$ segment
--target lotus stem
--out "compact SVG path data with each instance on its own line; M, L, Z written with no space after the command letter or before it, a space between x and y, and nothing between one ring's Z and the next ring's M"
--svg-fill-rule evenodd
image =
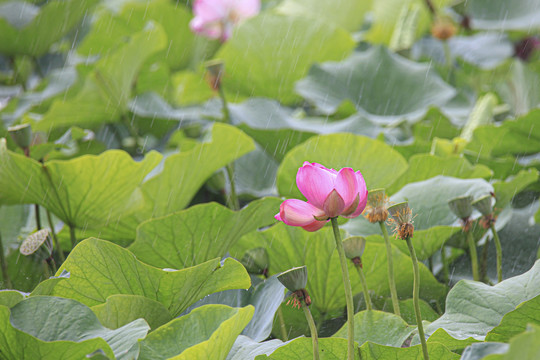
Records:
M4 287L8 289L12 288L12 285L11 280L8 273L8 268L7 263L5 257L3 244L1 234L0 235L0 263L3 277L5 285Z
M473 278L476 282L480 280L479 276L478 267L478 259L476 245L472 232L470 229L467 233L467 238L469 246L469 250L471 259L472 270L473 274Z
M228 164L226 167L226 171L230 186L230 193L228 199L228 206L233 210L240 210L239 202L237 196L235 183L234 178L234 171L233 164ZM222 102L222 107L224 122L231 125L231 118L227 102L224 91L222 86L218 86L218 92Z
M281 307L278 307L277 311L278 319L280 327L281 335L284 342L288 341L288 335L284 319L283 313Z
M372 309L372 305L366 280L365 275L361 266L355 266L356 269L359 275L364 297L366 304L366 309L369 311L373 310Z
M449 281L449 267L448 260L446 256L446 250L444 244L441 249L441 256L442 268L443 280L447 285Z
M418 331L422 347L424 360L429 360L429 356L423 327L420 309L419 297L420 283L420 277L418 263L416 255L415 250L412 243L411 238L407 238L406 240L411 257L413 266L414 281L413 288L413 300L415 313L418 329Z
M500 282L503 280L502 275L502 249L500 239L494 225L492 223L491 228L496 248L497 266L497 270L498 282Z
M76 233L75 235L75 230L74 226L70 225L69 224L70 237L72 246L72 250L74 249L77 244Z
M394 274L393 260L392 249L388 233L386 227L381 220L379 223L385 241L387 257L388 276L388 280L391 296L394 313L399 316L401 316L395 281Z
M313 349L313 359L315 360L319 360L319 355L318 338L317 329L313 318L308 306L303 301L302 304L302 309L304 313L310 329L312 341Z
M348 339L348 360L354 360L354 308L351 285L349 277L347 262L344 251L338 224L337 218L331 218L332 227L336 243L336 247L339 255L341 265L343 282L344 282L344 288L346 301L347 313Z
M47 218L54 242L54 245L59 258L62 263L66 260L64 255L55 231L54 226L50 212L47 208L46 211Z

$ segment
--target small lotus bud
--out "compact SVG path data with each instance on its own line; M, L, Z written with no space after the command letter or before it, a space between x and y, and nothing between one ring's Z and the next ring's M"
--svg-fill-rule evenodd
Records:
M492 196L490 195L486 195L476 200L472 203L472 206L477 210L484 216L492 215L493 211Z
M458 197L453 199L448 202L448 204L453 213L459 218L464 220L469 218L471 215L473 210L472 206L473 196L464 196Z
M241 260L241 262L249 273L254 274L261 274L265 275L267 273L269 265L269 257L266 249L261 247L253 249L247 251Z
M298 290L301 290L305 288L307 284L307 267L305 266L293 268L282 273L277 277L278 279L289 291L294 292Z
M389 201L384 189L375 189L369 191L368 196L367 206L366 207L365 216L371 223L382 222L386 221L388 217L388 212L387 208L389 204Z
M440 40L446 40L452 37L457 33L457 29L451 18L444 16L440 16L435 19L431 29L432 36Z
M36 232L27 237L22 243L20 247L20 251L22 255L28 256L34 254L41 260L44 260L50 257L53 249L52 240L48 229L43 229Z
M222 60L213 60L206 63L205 65L207 72L207 80L209 84L213 90L218 90L221 86L221 81L224 71L224 64Z
M344 241L343 239L343 244L345 255L348 259L360 258L363 254L365 247L366 241L364 237L358 236L347 237Z
M30 124L22 124L14 126L8 128L8 131L13 140L20 148L24 149L28 148L31 144L32 140L32 130Z

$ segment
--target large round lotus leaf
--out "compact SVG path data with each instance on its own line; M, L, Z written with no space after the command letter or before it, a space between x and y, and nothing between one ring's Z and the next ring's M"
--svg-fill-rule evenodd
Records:
M515 30L530 31L535 28L540 28L540 0L470 0L465 2L465 13L470 17L471 27L475 29L494 30Z
M293 90L294 82L305 76L310 66L315 62L320 62L332 60L340 60L347 56L354 47L354 43L349 33L342 29L327 23L305 17L281 16L268 14L255 17L247 21L237 28L232 37L217 53L216 58L222 59L225 63L225 76L223 82L225 89L230 92L250 96L264 96L276 98L285 103L290 103L299 100Z
M365 114L369 119L383 123L390 123L400 119L419 120L427 111L429 106L446 104L456 93L453 87L447 84L431 69L430 65L417 63L393 53L384 47L378 46L363 52L357 52L341 62L331 62L315 65L311 68L308 76L297 83L296 88L297 92L323 112L329 114L336 112L340 105L347 100L351 101L360 113Z
M70 0L68 1L49 1L43 7L38 7L23 1L11 1L0 4L0 53L13 56L22 54L36 56L44 54L53 43L61 39L70 29L74 27L90 8L98 2L97 0Z

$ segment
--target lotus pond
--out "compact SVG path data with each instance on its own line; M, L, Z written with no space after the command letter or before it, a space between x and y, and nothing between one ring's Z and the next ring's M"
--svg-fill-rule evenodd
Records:
M540 65L540 0L101 0L0 0L0 359L211 359L224 360L395 359L534 360L540 358Z

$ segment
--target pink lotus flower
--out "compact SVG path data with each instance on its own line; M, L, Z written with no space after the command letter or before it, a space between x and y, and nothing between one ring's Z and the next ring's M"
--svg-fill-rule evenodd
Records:
M326 168L321 164L305 162L298 172L296 178L297 185L300 191L306 198L307 202L296 199L288 199L281 204L279 213L275 215L276 219L292 226L299 226L308 231L316 231L323 227L330 218L341 216L352 218L359 216L366 206L368 192L365 182L361 173L350 168L344 168L338 171Z
M219 39L224 42L231 36L234 25L243 20L257 15L260 10L260 0L195 0L193 7L193 11L195 16L190 23L190 27L194 32L213 39Z

